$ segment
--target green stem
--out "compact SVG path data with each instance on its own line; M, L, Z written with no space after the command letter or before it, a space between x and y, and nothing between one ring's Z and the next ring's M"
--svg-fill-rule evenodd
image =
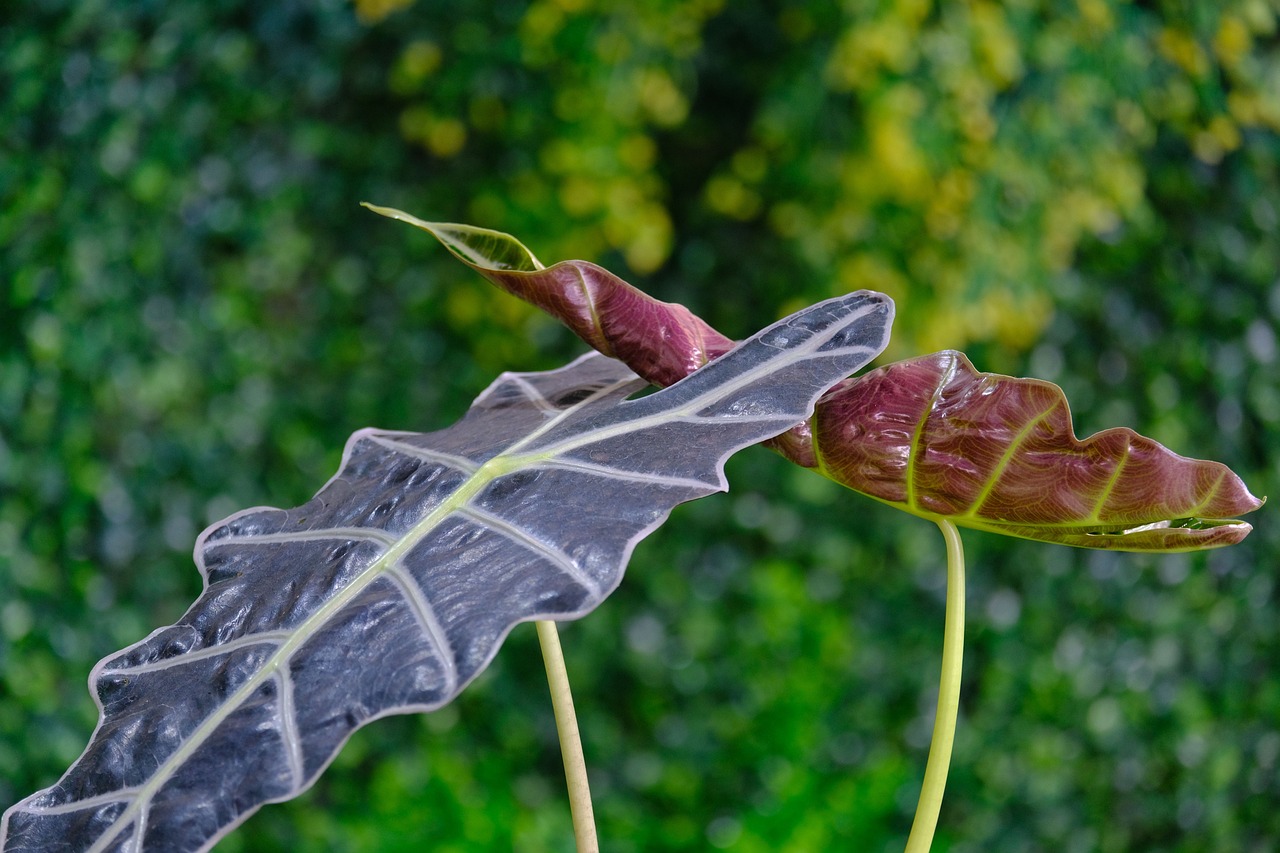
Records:
M950 762L958 712L963 650L965 596L964 559L962 545L957 527L946 519L936 519L946 541L947 559L947 594L945 614L943 660L934 729L921 792L911 831L904 853L929 853L940 810Z
M565 771L576 844L578 853L598 853L599 849L583 751L566 668L555 622L543 620L535 622L546 669Z

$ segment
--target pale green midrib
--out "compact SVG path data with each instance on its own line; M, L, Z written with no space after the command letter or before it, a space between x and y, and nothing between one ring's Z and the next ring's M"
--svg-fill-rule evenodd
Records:
M979 518L983 507L993 492L996 485L1007 469L1010 463L1032 432L1042 424L1058 407L1060 403L1056 401L1020 429L1010 442L993 468L964 515Z
M916 465L921 441L930 416L941 397L943 388L953 379L957 368L956 361L952 359L932 392L928 408L918 421L908 448L907 468L905 480L905 492L906 506L913 512L918 514L922 512L917 504L915 479Z
M133 801L90 849L91 853L98 851L117 829L125 826L151 797L207 739L209 735L255 691L286 664L296 650L315 635L325 622L413 549L447 517L463 507L493 481L507 474L556 455L554 450L518 455L518 449L557 425L564 417L610 390L606 388L551 419L520 442L482 464L458 489L428 514L350 583L303 621L262 665L259 670L218 709L203 721L189 737L162 765L153 777L137 789ZM440 647L442 662L450 672L456 671L456 665L445 647ZM572 445L568 449L599 440L598 432ZM608 436L625 433L627 424L620 429L608 430ZM661 416L650 416L634 423L661 420ZM431 638L438 645L446 638ZM676 411L683 414L691 405Z
M1131 455L1131 444L1127 444L1124 453L1120 458L1115 469L1102 489L1099 498L1095 503L1094 508L1084 521L1098 525L1103 524L1102 513L1127 465Z
M681 407L613 425L529 454L519 454L519 450L559 423L564 417L605 392L599 392L542 425L539 429L480 466L472 476L341 591L310 615L244 685L196 728L188 739L162 764L153 777L137 789L137 795L90 849L90 853L100 853L119 830L127 826L154 794L248 697L286 664L294 652L317 632L320 626L408 553L446 517L461 508L495 479L527 465L630 432L642 430L676 416L691 415L754 382L760 376L807 357L851 323L868 313L866 308L812 335L802 344L739 374L733 381L719 385ZM456 670L456 666L443 648L442 659Z
M929 418L940 397L942 390L955 374L955 363L949 364L933 390L927 410L917 423L908 447L907 468L904 478L905 495L901 501L883 497L851 487L836 476L827 465L819 442L813 442L817 472L839 484L884 504L934 522L946 519L966 527L1036 541L1062 541L1048 536L1038 537L1014 528L1042 529L1048 533L1075 536L1112 532L1092 530L1106 524L1101 518L1101 509L1116 485L1130 456L1128 449L1103 489L1103 494L1090 514L1076 521L1051 523L1015 522L985 518L979 514L1009 462L1032 431L1046 419L1061 404L1056 401L1017 433L985 482L977 497L965 511L953 514L941 514L924 509L919 505L915 474L922 439ZM1228 527L1243 523L1236 519L1200 517L1200 513L1215 499L1226 476L1225 470L1207 491L1204 499L1177 517L1195 518L1198 522L1215 527ZM1147 522L1172 521L1172 517Z
M346 586L307 617L245 683L217 709L207 717L158 769L148 781L137 788L131 803L89 849L91 853L98 853L150 802L152 797L231 714L238 710L257 689L284 667L299 648L313 637L328 620L397 563L449 515L455 512L494 480L510 472L522 459L509 460L500 455L482 465L470 478ZM450 671L450 682L456 682L456 664L446 646L439 649L443 665ZM300 787L306 779L297 779L296 784ZM146 826L139 826L140 834Z
M556 450L514 455L510 450L487 461L455 491L346 586L302 622L261 665L257 672L199 725L146 783L136 788L131 803L89 849L91 853L98 853L149 804L153 796L236 710L263 684L283 668L299 648L313 637L327 621L409 553L447 517L460 509L492 482L502 476L558 454ZM439 648L442 663L450 671L449 684L456 683L456 665L446 645ZM600 440L600 432L595 432L588 438L562 445L560 453ZM559 421L563 416L551 420L522 443L532 440ZM605 438L628 431L623 425L606 431ZM638 424L662 420L662 416L655 415L631 423ZM676 411L683 413L694 406L690 405ZM438 645L445 638L431 638ZM299 787L305 779L294 780Z

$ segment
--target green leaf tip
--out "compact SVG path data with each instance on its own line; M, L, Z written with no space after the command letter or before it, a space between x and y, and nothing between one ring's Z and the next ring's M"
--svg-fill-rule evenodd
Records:
M520 242L501 232L461 225L430 223L400 211L366 204L369 209L428 230L462 262L504 291L534 305L557 319L591 346L609 357L620 359L644 379L664 388L732 349L735 342L716 331L682 305L658 301L598 265L583 260L565 260L544 268ZM892 319L889 305L887 319Z
M523 272L541 270L543 266L530 250L512 236L503 232L461 224L429 222L397 209L361 202L362 206L375 213L413 225L431 234L462 262L479 271L512 271Z
M945 351L888 365L853 380L823 400L814 417L814 439L821 473L849 487L915 515L1006 535L1089 548L1170 552L1220 547L1241 541L1253 527L1233 518L1262 506L1235 473L1221 463L1184 457L1127 428L1108 429L1081 441L1075 437L1065 393L1053 383L978 372L961 352Z

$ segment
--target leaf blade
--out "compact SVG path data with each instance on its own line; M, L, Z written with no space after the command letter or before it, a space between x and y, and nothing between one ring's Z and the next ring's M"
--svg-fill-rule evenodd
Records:
M1109 429L1082 440L1075 437L1066 396L1053 383L978 372L961 353L946 351L885 366L855 379L825 397L813 420L821 473L847 486L910 513L1003 534L1082 547L1148 551L1193 550L1235 544L1253 528L1233 518L1258 508L1263 502L1249 493L1242 480L1221 463L1186 458L1126 428Z
M156 844L180 850L205 848L263 804L296 796L316 779L355 729L382 715L432 709L446 703L488 664L507 632L519 621L577 618L594 608L619 582L633 546L664 520L675 504L725 488L722 465L729 454L806 417L824 388L871 359L886 341L890 310L884 298L864 294L823 303L766 330L687 381L637 400L624 399L644 384L619 363L594 354L544 374L503 374L453 427L426 435L361 430L348 442L339 471L310 502L294 509L252 508L208 528L197 541L196 557L206 589L180 621L99 662L90 678L102 715L87 750L58 783L6 811L0 833L6 850L40 849L55 841L93 850L121 850ZM537 512L540 497L556 495L550 511Z

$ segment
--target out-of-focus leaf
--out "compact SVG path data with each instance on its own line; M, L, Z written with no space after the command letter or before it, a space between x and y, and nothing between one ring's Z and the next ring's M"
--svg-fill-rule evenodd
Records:
M1235 544L1252 530L1249 524L1229 519L1262 505L1229 468L1217 462L1185 458L1126 428L1109 429L1082 441L1074 436L1067 400L1060 387L1045 381L979 373L962 353L945 351L880 367L824 399L813 420L821 472L842 484L914 514L1014 536L1086 547L1142 551L1192 550Z
M1220 463L1185 458L1126 428L1110 429L1082 442L1073 436L1067 400L1059 387L1044 381L978 373L962 353L946 351L900 362L837 384L819 402L812 420L765 442L791 459L853 489L917 515L1019 537L1092 548L1146 551L1194 550L1234 544L1248 535L1252 525L1232 519L1261 505L1232 471ZM548 311L596 349L620 359L656 385L670 384L728 348L732 343L682 306L655 300L601 267L571 260L541 270L528 250L508 234L463 226L425 222L401 211L369 206L376 212L414 224L433 234L458 257L501 288Z
M361 430L348 441L339 473L306 505L289 510L256 507L207 528L194 551L206 589L179 622L98 663L91 675L101 720L85 752L57 784L11 807L0 824L4 851L204 849L265 803L293 798L312 784L355 729L382 715L436 709L451 700L489 663L507 632L521 620L578 618L595 608L619 583L632 548L680 503L724 489L723 462L732 452L775 434L810 414L815 400L832 383L869 362L886 344L892 307L885 296L861 293L821 303L775 324L680 383L635 401L625 399L646 384L620 363L593 353L557 371L500 376L455 426L430 434Z

